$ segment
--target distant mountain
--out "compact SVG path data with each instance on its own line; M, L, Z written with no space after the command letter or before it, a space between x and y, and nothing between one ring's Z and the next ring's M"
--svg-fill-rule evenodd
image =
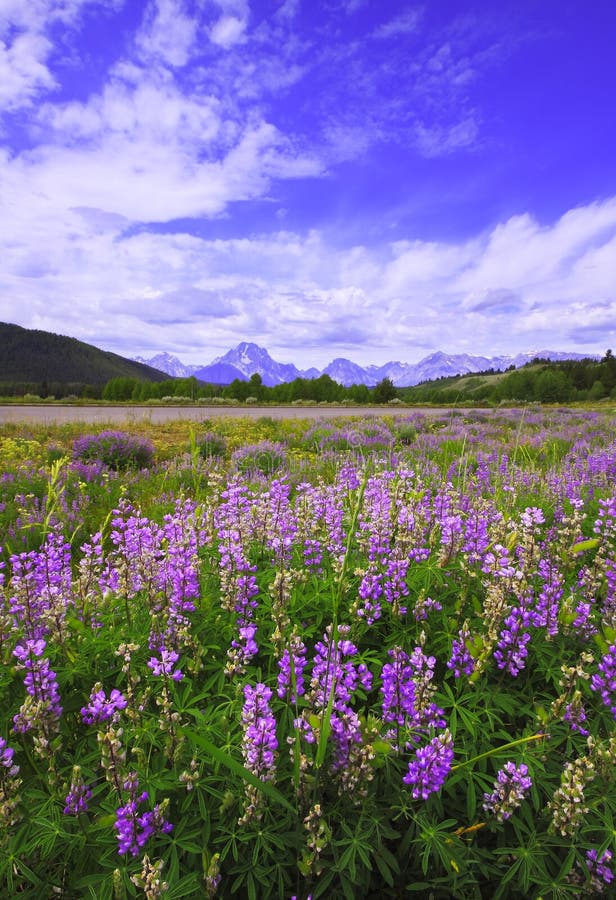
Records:
M236 379L248 380L253 373L260 374L264 384L270 386L291 381L299 377L315 379L324 373L345 387L355 384L375 385L385 378L390 378L396 387L405 387L447 376L469 374L490 369L502 371L513 365L517 368L537 358L548 359L555 361L587 358L589 354L544 350L521 353L514 356L502 356L490 357L465 354L447 354L438 350L414 364L397 361L390 361L380 366L370 365L364 367L344 358L336 358L323 369L298 370L295 365L277 363L266 350L251 342L242 342L204 367L184 366L176 357L163 353L143 361L173 375L172 368L180 376L194 375L197 379L214 384L228 384Z
M249 380L249 376L234 366L224 362L214 362L211 364L195 370L194 375L198 380L212 384L229 384L237 379L245 381Z
M175 356L166 352L162 352L149 359L137 356L134 360L154 368L165 373L171 377L184 378L192 376L200 367L195 365L185 365Z
M345 358L336 358L324 368L321 374L327 374L335 381L342 385L349 386L355 384L361 384L370 385L378 383L378 379L374 381L371 374L364 368Z
M292 381L303 375L293 364L282 364L273 360L267 350L249 342L242 342L233 349L229 351L224 355L213 360L212 365L227 364L242 372L247 380L252 374L257 373L261 376L264 385L271 386Z
M0 382L6 384L25 384L42 387L59 384L102 386L112 378L125 377L157 382L165 380L165 375L157 369L103 350L73 338L39 330L26 329L12 324L0 323Z

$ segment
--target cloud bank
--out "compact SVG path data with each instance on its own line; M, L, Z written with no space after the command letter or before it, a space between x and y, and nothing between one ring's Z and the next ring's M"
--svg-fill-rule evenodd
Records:
M459 154L472 154L484 139L483 113L475 105L471 86L487 76L502 45L488 30L470 39L468 26L427 31L420 7L365 23L353 39L321 40L325 29L319 18L302 27L302 4L288 0L268 13L244 0L154 0L141 4L136 22L123 3L92 0L2 0L0 16L0 319L71 335L125 355L173 351L185 362L201 363L245 338L262 344L278 356L308 367L344 354L363 364L395 358L412 362L433 349L490 354L549 347L596 352L616 343L616 196L593 199L541 223L531 211L506 216L457 238L423 236L417 228L392 239L385 226L349 240L335 227L340 218L308 220L311 185L335 192L345 165L365 166L372 156L406 147L420 169ZM119 51L97 50L91 33L103 21L125 23ZM368 13L361 3L338 10L339 24ZM88 88L74 88L90 60L93 74ZM293 202L302 205L303 221L294 211Z

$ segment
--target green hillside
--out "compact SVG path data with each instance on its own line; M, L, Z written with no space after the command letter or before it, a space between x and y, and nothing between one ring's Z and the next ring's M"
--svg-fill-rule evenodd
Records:
M100 349L76 339L39 330L26 329L12 324L0 323L0 394L19 394L26 390L42 395L53 393L60 396L69 392L99 394L105 384L113 378L126 377L144 381L157 382L169 379L166 374L148 366Z
M609 349L602 359L590 358L556 361L544 359L535 359L519 369L509 369L503 372L491 370L466 375L450 376L408 387L398 389L399 397L408 403L465 404L532 402L549 403L564 403L580 401L595 401L609 398L616 399L616 358Z

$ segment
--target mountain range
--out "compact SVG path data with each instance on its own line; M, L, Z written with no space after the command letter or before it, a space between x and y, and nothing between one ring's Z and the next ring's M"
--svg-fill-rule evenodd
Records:
M489 370L502 371L511 367L519 368L537 357L554 361L588 358L589 354L544 350L531 351L513 356L488 357L465 354L448 354L438 350L415 363L390 361L378 366L374 365L362 366L344 358L336 358L323 369L300 370L295 365L280 363L273 359L266 349L250 342L242 342L222 356L217 357L206 365L185 365L174 355L164 352L147 359L136 357L136 361L161 371L172 377L195 377L199 380L214 384L230 384L234 379L247 380L255 373L261 376L263 384L271 386L301 378L313 379L325 374L344 386L356 384L375 385L385 378L389 378L396 387L406 387L447 376L468 374Z

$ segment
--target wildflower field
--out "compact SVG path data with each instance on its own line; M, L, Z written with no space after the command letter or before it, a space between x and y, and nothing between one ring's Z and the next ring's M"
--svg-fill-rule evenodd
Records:
M0 439L0 896L26 898L329 898L549 898L614 896L613 854L616 849L616 413L534 408L322 421L221 419L203 424L133 425L125 432L82 426L3 426Z

